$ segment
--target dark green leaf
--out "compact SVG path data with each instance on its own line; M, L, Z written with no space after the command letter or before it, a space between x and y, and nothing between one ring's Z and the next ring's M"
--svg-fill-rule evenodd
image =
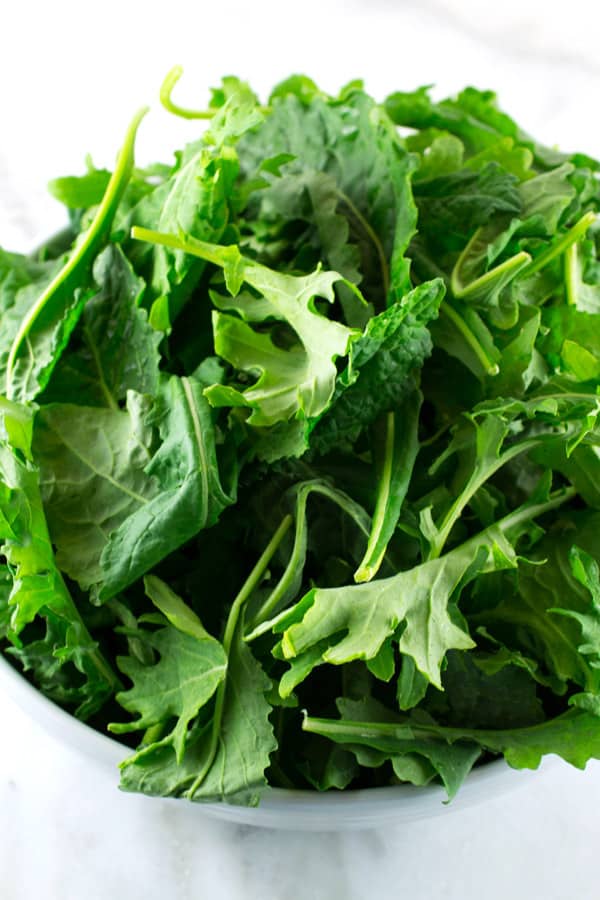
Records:
M64 353L58 363L44 397L44 402L75 403L90 406L107 406L115 409L125 400L128 389L145 394L156 394L159 381L159 361L158 346L162 337L148 324L146 312L138 306L144 290L144 282L136 276L120 248L112 244L99 254L94 265L93 274L98 291L87 303L77 330L73 338L77 340L77 347Z
M431 352L431 342L427 326L436 316L444 294L444 285L439 279L419 286L382 313L370 319L361 337L351 344L348 365L337 378L331 408L322 418L311 425L310 446L320 453L356 440L362 430L376 420L381 413L398 408L414 390L414 374Z
M223 509L233 501L221 484L217 460L214 427L201 382L174 376L164 382L154 407L149 409L148 400L130 392L127 410L91 408L65 404L51 404L41 411L36 422L35 453L41 464L43 494L60 568L105 601L127 586L198 532L214 523ZM156 429L161 442L155 451Z
M51 694L64 702L75 703L79 717L86 718L101 706L118 681L89 633L58 569L49 535L40 492L40 476L31 456L32 412L28 408L2 400L2 427L5 437L0 443L0 536L2 551L12 577L12 588L6 604L10 617L4 612L5 636L15 645L16 654L26 670L32 669ZM23 649L20 637L25 627L38 620L45 621L46 636ZM79 676L64 683L62 667L72 663Z

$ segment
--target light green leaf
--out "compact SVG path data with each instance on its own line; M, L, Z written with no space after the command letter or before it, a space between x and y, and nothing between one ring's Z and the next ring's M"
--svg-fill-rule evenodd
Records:
M269 717L271 707L265 696L271 685L238 631L229 655L224 706L216 756L208 772L194 794L194 800L200 802L224 802L256 806L266 784L265 771L270 761L270 755L277 747ZM188 738L183 759L178 763L172 746L159 742L142 749L121 764L121 788L159 796L184 796L202 769L210 749L211 724L210 720L204 725L199 723L192 730Z
M512 638L509 646L542 663L543 669L564 684L574 683L591 692L600 691L600 671L596 666L599 649L594 634L598 617L594 599L591 603L586 571L581 560L590 566L589 558L580 550L572 557L573 544L585 547L599 556L596 534L598 515L589 513L582 518L565 519L546 535L532 554L532 562L520 564L517 586L507 587L498 603L470 618L471 623L484 627L493 636L506 637L506 623L510 623ZM582 635L589 652L581 652Z
M242 392L245 402L253 411L248 421L253 425L268 426L301 413L307 418L317 416L327 408L333 394L336 375L335 358L346 355L354 332L342 325L326 318L317 312L314 301L317 296L333 302L333 285L341 278L336 272L315 272L309 276L288 276L250 264L244 264L243 279L269 302L275 316L286 321L298 336L301 346L280 352L269 336L256 334L243 323L236 327L236 320L228 321L226 331L221 323L224 317L217 315L215 326L215 348L220 355L237 368L259 376L256 383Z
M52 196L71 210L87 209L95 206L101 202L111 177L111 172L105 169L96 169L90 164L86 173L82 176L67 176L54 179L49 182L48 189Z
M283 632L282 648L285 659L293 659L311 651L314 646L327 638L330 642L320 655L323 662L338 665L357 659L369 660L375 657L386 639L395 634L401 624L405 626L399 637L399 652L412 657L418 670L436 687L441 688L441 664L448 650L454 648L468 649L475 645L467 633L452 621L449 606L458 588L481 572L516 566L515 554L500 531L489 530L442 557L422 564L391 577L363 584L338 588L314 589L273 628L277 632Z
M398 705L401 710L407 710L416 706L424 697L429 685L428 679L417 668L414 659L409 656L404 656L401 665L397 685L397 697Z
M570 162L566 162L556 168L538 175L522 183L519 190L523 206L521 218L526 224L523 226L527 233L535 233L547 236L554 236L557 230L563 214L571 204L576 195L576 191L569 178L575 168Z
M200 641L212 639L205 629L196 613L156 575L146 575L143 580L146 594L165 617L178 631Z
M525 401L500 399L479 404L453 429L452 438L446 449L430 468L432 475L456 453L457 463L451 484L455 498L439 523L434 525L428 510L421 511L421 528L430 545L430 558L440 553L467 504L480 488L501 468L511 460L525 453L548 454L565 454L569 459L577 450L579 445L594 428L600 406L596 394L565 393L548 394L542 393ZM526 427L535 420L537 428Z
M338 273L318 270L307 276L294 276L279 273L242 256L235 246L222 247L186 237L177 238L134 228L134 237L184 250L223 268L227 286L233 296L237 295L243 282L255 289L271 307L273 317L287 322L300 344L286 351L277 348L269 334L256 333L246 323L222 314L215 313L215 346L217 353L238 369L258 378L255 384L238 393L240 402L252 409L249 425L269 426L296 416L316 417L327 408L333 395L337 371L335 364L337 357L346 355L356 332L318 312L315 302L317 296L332 304L335 297L332 285L342 280ZM218 386L206 392L209 401L217 406L226 400ZM252 297L248 295L237 301L248 303L253 321L257 313L252 308Z
M583 641L577 648L584 658L587 665L580 668L585 670L583 684L585 689L600 693L600 578L598 562L588 553L573 544L568 555L573 577L589 591L589 602L583 612L571 606L576 605L570 600L570 607L562 606L549 609L551 613L562 615L573 619L579 623Z
M518 311L519 318L513 330L505 334L509 341L503 347L498 361L499 373L493 376L487 376L487 393L491 396L520 396L537 381L542 382L547 374L547 368L536 346L541 324L540 310L532 306L521 306Z
M185 233L202 240L219 241L229 218L229 204L238 170L237 159L233 150L223 149L217 156L204 148L194 155L172 176L165 191L166 195L158 216L150 220L152 227L176 234ZM182 251L156 246L153 251L153 262L151 287L154 298L152 312L156 319L157 307L163 304L168 307L169 327L176 319L203 271L205 264L197 258ZM139 224L139 215L134 220Z
M585 263L592 269L597 264L595 242L591 240L584 240L573 244L565 251L565 282L567 297L567 303L579 311L595 314L600 314L600 286L597 282L597 273L595 283L589 283L586 279Z

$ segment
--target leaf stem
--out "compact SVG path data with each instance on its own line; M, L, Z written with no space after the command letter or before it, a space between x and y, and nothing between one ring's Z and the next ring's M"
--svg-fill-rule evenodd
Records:
M388 737L403 740L419 737L441 738L451 743L457 740L467 740L471 739L482 742L485 746L486 739L497 743L505 735L525 735L542 732L557 721L571 718L574 714L572 709L554 718L534 725L505 729L481 729L444 726L415 721L408 718L397 723L381 722L363 722L340 719L340 720L311 717L304 713L302 730L328 737L332 735L342 735L351 739L354 735L359 742Z
M215 245L196 239L188 235L181 235L159 232L139 226L132 226L130 238L190 253L217 265L222 265L221 259L215 252Z
M394 412L387 412L385 419L385 439L383 464L377 488L377 498L370 535L364 556L354 575L355 582L362 583L372 580L379 568L385 552L386 547L373 559L373 555L380 537L385 521L386 512L391 488L394 454L396 423L396 417Z
M453 270L451 280L451 289L454 296L458 298L465 299L493 283L509 275L511 280L533 261L531 255L525 251L521 251L472 281L466 285L461 284L458 272L461 260L457 264ZM508 278L504 283L508 283Z
M354 582L361 583L371 581L379 571L398 523L419 449L418 432L423 395L415 388L394 411L388 412L375 423L372 430L373 448L373 457L376 479L376 495L374 513L366 550L354 575Z
M134 117L127 131L124 143L118 156L116 165L101 202L83 240L71 255L65 264L24 317L10 349L6 370L6 394L9 399L13 399L13 376L18 353L32 327L44 309L60 289L68 290L68 283L79 269L86 267L91 261L108 228L129 179L134 163L134 147L137 130L149 108L143 108Z
M222 645L228 659L230 654L232 643L242 609L254 590L260 582L272 558L292 523L292 516L288 514L283 519L240 590L234 600L227 619ZM208 754L200 772L187 792L185 796L191 800L205 779L216 757L224 710L227 682L227 675L217 688Z
M164 721L159 721L146 729L140 743L142 747L147 747L161 740L166 730L167 723Z
M577 302L578 291L577 287L579 279L579 267L578 244L574 243L565 251L564 258L565 280L565 286L567 305L576 306Z

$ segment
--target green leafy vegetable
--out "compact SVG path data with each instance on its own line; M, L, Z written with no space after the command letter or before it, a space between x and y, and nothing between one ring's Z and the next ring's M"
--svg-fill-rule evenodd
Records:
M499 108L494 93L470 88L436 103L426 87L375 101L356 80L331 97L305 76L293 75L274 88L265 104L241 79L228 75L196 109L178 105L179 67L169 72L159 95L164 109L188 121L192 139L168 164L134 167L135 117L113 172L88 164L83 175L56 179L49 188L68 210L69 228L31 256L0 249L0 504L0 651L51 699L123 740L122 789L198 801L256 804L268 786L324 791L441 781L451 799L474 767L501 755L513 766L535 768L548 752L581 767L600 752L600 164L582 152L566 154L540 145Z

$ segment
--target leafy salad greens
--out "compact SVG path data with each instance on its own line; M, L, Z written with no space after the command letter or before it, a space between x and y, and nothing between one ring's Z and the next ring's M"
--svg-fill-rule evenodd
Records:
M600 163L582 153L563 154L536 143L498 108L494 93L468 88L453 99L435 102L426 87L375 102L357 80L330 97L305 76L292 76L274 89L266 105L238 78L225 77L205 110L182 109L171 97L181 70L171 72L160 95L168 112L206 122L170 165L135 166L134 142L144 111L134 119L112 172L97 168L52 182L49 189L69 210L69 228L31 256L0 250L0 647L50 699L124 742L121 785L127 791L256 805L265 785L323 790L440 781L451 798L474 765L502 754L511 766L536 768L544 754L555 753L579 768L600 755Z

